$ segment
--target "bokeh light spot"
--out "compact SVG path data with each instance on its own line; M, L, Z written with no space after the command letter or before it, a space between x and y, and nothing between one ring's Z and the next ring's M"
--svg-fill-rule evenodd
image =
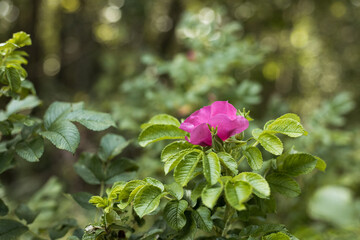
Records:
M334 17L339 18L343 17L346 13L347 10L345 4L341 2L335 2L333 3L332 3L330 7L330 11Z
M121 18L121 9L120 11L119 7L114 6L110 6L103 9L101 14L103 18L106 22L113 23L118 22Z
M275 61L271 61L267 63L266 63L263 68L262 71L265 78L269 80L275 80L279 78L281 69L278 63L274 62Z
M290 36L290 41L293 46L297 48L302 48L306 46L308 44L309 36L308 32L304 28L300 28L300 29L293 30Z
M215 13L214 10L213 10L209 8L205 8L201 9L198 15L200 21L205 24L209 24L214 21L215 17Z
M55 76L60 70L61 65L58 56L54 55L53 55L45 58L45 60L43 64L43 72L48 76Z
M61 5L66 12L71 13L72 13L78 10L80 6L80 1L78 0L61 0Z
M173 24L173 23L172 19L168 16L161 16L156 19L155 25L158 30L158 31L162 32L166 32L170 30L172 28Z

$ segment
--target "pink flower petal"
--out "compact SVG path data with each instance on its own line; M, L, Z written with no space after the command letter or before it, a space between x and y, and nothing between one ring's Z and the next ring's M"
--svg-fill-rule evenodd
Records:
M212 106L206 106L198 110L192 114L180 125L180 129L190 133L190 132L200 124L204 123L208 123L210 119L211 107Z
M228 103L228 101L217 101L212 104L211 105L211 118L219 114L224 114L228 116L232 120L236 118L236 114L237 110L236 109L233 105Z
M226 115L224 114L219 114L211 118L210 122L210 126L214 127L215 129L217 126L217 134L223 141L234 135L242 132L246 129L248 128L249 124L248 120L241 116L236 116L235 120L230 118Z
M207 146L211 146L212 144L212 138L211 133L206 123L202 123L193 129L190 134L190 140L186 139L186 140L192 144L196 145Z

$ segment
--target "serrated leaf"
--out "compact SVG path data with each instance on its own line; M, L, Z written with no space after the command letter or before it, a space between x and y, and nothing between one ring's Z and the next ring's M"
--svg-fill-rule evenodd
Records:
M203 157L203 171L205 178L210 185L213 185L217 183L220 177L221 172L221 168L219 159L216 153L212 152Z
M193 176L193 173L198 163L203 155L203 153L195 152L191 152L184 156L184 157L176 167L174 171L174 180L182 186L185 186L190 181Z
M113 121L111 116L109 114L86 110L79 110L71 112L66 116L66 119L71 121L75 121L81 124L87 128L94 131L101 131L106 129L112 126L116 126L114 121Z
M31 40L30 35L22 31L16 33L14 33L12 37L8 42L15 44L19 47L21 47L28 46L32 44Z
M209 232L212 230L213 226L213 222L211 218L211 211L207 208L203 206L200 206L199 208L194 211L192 211L193 217L195 221L198 228L203 230Z
M164 162L165 162L171 158L175 155L184 150L194 148L194 145L191 144L185 141L177 141L167 145L162 151L161 154L161 161Z
M271 189L279 193L288 197L297 197L301 192L301 190L298 184L295 180L288 176L284 174L278 173L272 173L266 177L266 179L270 185Z
M285 233L279 232L278 233L274 233L267 235L262 238L264 240L291 240L291 238L287 235Z
M25 110L32 109L37 106L41 104L41 102L38 98L38 97L31 95L30 95L25 98L21 100L17 100L13 99L10 101L6 107L6 112L7 116L9 116L15 113L17 113Z
M264 132L262 133L261 133L257 139L257 140L265 150L275 155L281 155L281 154L283 151L283 145L280 139L274 135L269 133Z
M151 118L149 122L141 125L141 128L144 129L148 127L148 126L155 125L173 125L177 127L181 126L180 125L180 123L175 117L165 114L160 114Z
M298 122L302 121L301 120L299 116L293 113L288 113L286 114L285 114L281 116L278 118L276 119L284 119L289 118L294 120Z
M6 205L2 199L0 199L0 216L4 216L8 214L9 210L9 209Z
M243 153L247 159L249 165L253 170L257 170L261 169L263 164L263 160L261 152L257 147L249 147L243 151Z
M46 138L56 146L57 148L69 151L70 152L74 153L78 146L80 142L80 135L75 125L72 123L68 121L59 121L52 124L51 125L47 130L48 131L43 131L39 133L42 136Z
M178 200L180 200L183 196L184 192L183 188L177 183L175 182L171 183L173 184L165 185L165 190L174 197Z
M299 137L303 135L304 135L305 131L303 127L300 122L290 118L280 118L282 119L277 119L273 122L267 126L266 130L269 131L276 133L280 133L286 135L290 137Z
M15 240L24 233L28 231L28 227L17 221L12 220L8 219L0 219L0 240Z
M324 172L325 171L327 166L326 162L322 159L318 157L314 157L317 159L316 168L319 170Z
M16 92L20 89L21 85L21 80L19 72L14 68L12 67L8 67L10 68L6 68L5 71L6 76L9 83L9 85L12 91Z
M27 206L25 204L21 204L15 209L15 213L18 218L22 220L23 219L28 223L26 224L30 224L34 221L38 214L36 213Z
M238 181L234 182L230 181L227 181L225 185L225 196L228 203L234 208L239 211L244 210L245 210L245 206L243 203L247 201L252 192L252 188L250 184L246 182L242 181Z
M161 140L172 139L184 139L186 134L187 133L176 126L172 125L151 125L143 130L140 134L138 141L139 141L140 146L144 147L151 143L156 142Z
M296 154L291 154L285 157L281 166L280 171L292 176L296 176L309 173L315 168L318 160L313 156L309 154L305 153L294 153Z
M70 112L79 110L83 109L83 103L81 102L77 103L57 102L53 102L46 111L44 115L44 125L46 129L50 129L51 125L60 120L64 120L64 119Z
M74 168L76 172L83 180L89 184L100 184L102 180L104 180L105 177L103 172L102 171L102 164L98 157L88 153L83 153L80 157L77 163L75 163Z
M129 142L125 140L122 136L114 134L107 134L101 139L100 143L99 152L98 150L98 155L101 160L105 162L114 158L114 157L122 152L122 150L128 146Z
M255 139L258 139L260 135L260 134L264 131L259 128L256 128L252 130L252 134Z
M35 162L39 161L39 160L42 155L44 151L44 143L43 139L39 137L29 142L21 142L16 145L15 150L18 155L24 159L30 162Z
M137 192L138 191L147 184L145 181L139 180L132 180L125 185L123 189L120 193L118 197L118 201L121 203L117 205L120 209L124 209L132 200L135 196ZM130 195L132 194L132 196L130 199ZM134 191L134 195L133 193Z
M157 187L150 185L146 185L148 186L145 186L137 192L137 193L134 200L134 209L138 216L141 218L145 215L149 214L157 208L160 202L161 197L165 196L164 195L161 190Z
M234 174L238 174L238 168L237 163L233 157L228 153L224 152L219 152L217 154L220 160L220 162Z
M175 230L179 231L180 230L185 226L186 222L186 218L184 213L188 205L187 201L183 200L179 201L176 200L168 202L164 209L164 217L169 226Z
M270 188L268 182L260 175L256 173L250 172L243 172L233 178L233 181L239 181L239 180L247 182L252 186L254 194L261 198L268 198L270 195Z
M163 192L165 188L164 189L164 185L160 181L156 179L151 177L148 177L144 179L145 182L153 186L157 187Z
M212 186L206 186L203 190L201 194L201 198L204 205L211 209L214 207L217 201L221 194L223 189L223 185L221 181L218 182L218 183Z
M89 201L93 195L87 192L80 192L72 194L71 193L72 198L83 208L87 210L94 210L95 208L95 206L89 203Z
M167 174L178 165L178 164L184 157L186 155L192 152L197 152L197 150L191 149L186 149L181 151L176 154L172 155L165 163L164 166L164 170L165 174Z

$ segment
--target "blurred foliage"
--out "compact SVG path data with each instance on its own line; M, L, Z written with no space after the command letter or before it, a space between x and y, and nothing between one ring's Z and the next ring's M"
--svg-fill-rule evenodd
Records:
M237 1L161 0L149 1L138 0L0 0L0 42L4 42L16 31L23 30L31 34L34 44L27 49L30 55L27 71L46 107L54 100L88 101L94 108L111 112L126 137L136 137L140 124L157 113L164 112L183 118L194 110L215 100L229 100L237 107L251 107L253 116L257 119L271 119L290 111L300 114L309 133L301 143L296 143L296 149L311 152L323 158L329 164L326 173L302 178L300 185L307 185L299 199L278 199L281 203L278 210L281 220L301 239L357 239L359 223L355 226L334 219L334 214L344 214L343 219L352 219L347 213L359 213L360 190L358 177L360 140L359 113L354 106L359 104L359 41L360 1L314 0ZM39 163L40 171L33 166L25 165L1 178L9 190L9 197L26 197L49 178L51 171L57 174L70 192L88 190L84 183L76 177L72 168L74 157L64 154L58 154L55 150L44 154L50 160ZM144 153L134 146L125 153L137 159L140 166L139 173L144 177L152 172L159 172L159 147ZM81 132L85 137L79 147L94 149L94 136ZM339 191L346 192L346 198L323 205L326 199ZM14 188L14 184L27 180L35 183L31 189ZM337 204L341 201L347 204L347 209L337 212ZM323 215L322 206L328 206L328 214ZM260 120L254 124L261 125L265 122ZM41 109L34 113L41 115ZM60 208L67 208L58 202Z

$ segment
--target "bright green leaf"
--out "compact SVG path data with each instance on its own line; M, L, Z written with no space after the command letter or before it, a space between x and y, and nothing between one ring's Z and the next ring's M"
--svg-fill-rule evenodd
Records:
M279 232L278 233L274 233L267 235L262 238L264 240L291 240L291 238L287 235L285 233Z
M166 114L160 114L151 118L149 122L141 125L141 128L144 129L148 127L148 126L155 125L173 125L177 127L181 126L180 125L179 121L174 117Z
M293 113L288 113L286 114L285 114L281 116L278 118L276 119L284 119L289 118L294 120L298 122L302 121L301 120L299 116Z
M221 164L222 164L227 168L234 174L237 174L238 172L238 167L237 163L233 157L228 153L224 152L219 152L217 154L220 160Z
M316 168L319 170L324 172L325 171L327 166L326 162L322 159L318 157L314 157L317 159Z
M263 160L261 152L257 147L249 147L243 151L243 153L247 159L249 165L253 170L257 170L261 169L263 164Z
M203 169L205 178L210 185L213 185L217 183L220 177L221 172L221 168L219 159L216 153L212 152L208 154L203 158Z
M293 119L289 118L283 118L281 119L277 119L273 122L267 126L266 131L270 131L276 133L280 133L286 135L290 137L299 137L303 135L304 135L305 131L302 125L297 121Z
M171 183L173 184L165 185L165 190L174 197L178 200L180 200L183 196L184 192L183 188L177 183L175 182Z
M145 215L149 214L157 208L160 202L161 197L164 196L164 195L161 190L157 187L150 185L146 185L148 186L145 186L137 192L137 193L134 200L134 209L138 216L141 218Z
M193 176L193 173L200 159L203 155L202 153L196 152L192 152L188 154L184 156L184 157L176 167L174 171L174 180L182 186L185 186L190 181Z
M32 44L31 40L30 35L22 31L16 33L14 33L12 37L8 42L15 44L19 47L21 47L28 46Z
M176 126L172 125L151 125L143 130L140 134L139 138L139 142L140 146L144 147L151 143L156 142L161 140L172 139L184 139L186 132L182 130Z
M281 155L281 154L283 151L283 145L280 139L274 135L269 133L264 132L262 133L261 133L257 139L257 140L262 146L265 150L275 155Z
M242 204L247 201L252 192L252 188L250 184L246 182L242 181L237 181L235 182L229 181L225 184L225 196L228 203L234 208L239 211L244 210L246 205Z
M295 180L288 176L284 174L278 173L272 173L266 177L266 179L270 185L271 189L279 193L288 197L297 197L301 192L301 190L298 184Z
M164 166L164 170L165 174L167 174L178 165L178 164L184 157L186 155L192 152L196 152L199 150L190 149L186 149L181 151L176 154L172 155L165 163Z
M161 158L162 162L165 162L171 158L175 155L184 150L190 149L194 148L194 145L191 144L186 141L177 141L167 145L162 151L161 154Z
M188 202L184 200L180 200L180 201L175 200L173 201L168 202L164 209L164 217L169 226L175 230L179 231L180 230L185 226L186 222L186 218L184 213L186 209L188 206Z
M164 189L164 185L160 181L156 179L151 177L148 177L144 179L144 181L153 186L158 187L163 193Z
M233 181L239 181L239 180L247 182L252 186L254 194L261 198L268 198L270 195L270 188L268 182L260 175L256 173L250 172L243 172L233 178Z
M204 205L211 209L214 207L223 190L223 186L222 182L219 181L218 183L212 186L206 186L203 190L201 194L201 198Z

